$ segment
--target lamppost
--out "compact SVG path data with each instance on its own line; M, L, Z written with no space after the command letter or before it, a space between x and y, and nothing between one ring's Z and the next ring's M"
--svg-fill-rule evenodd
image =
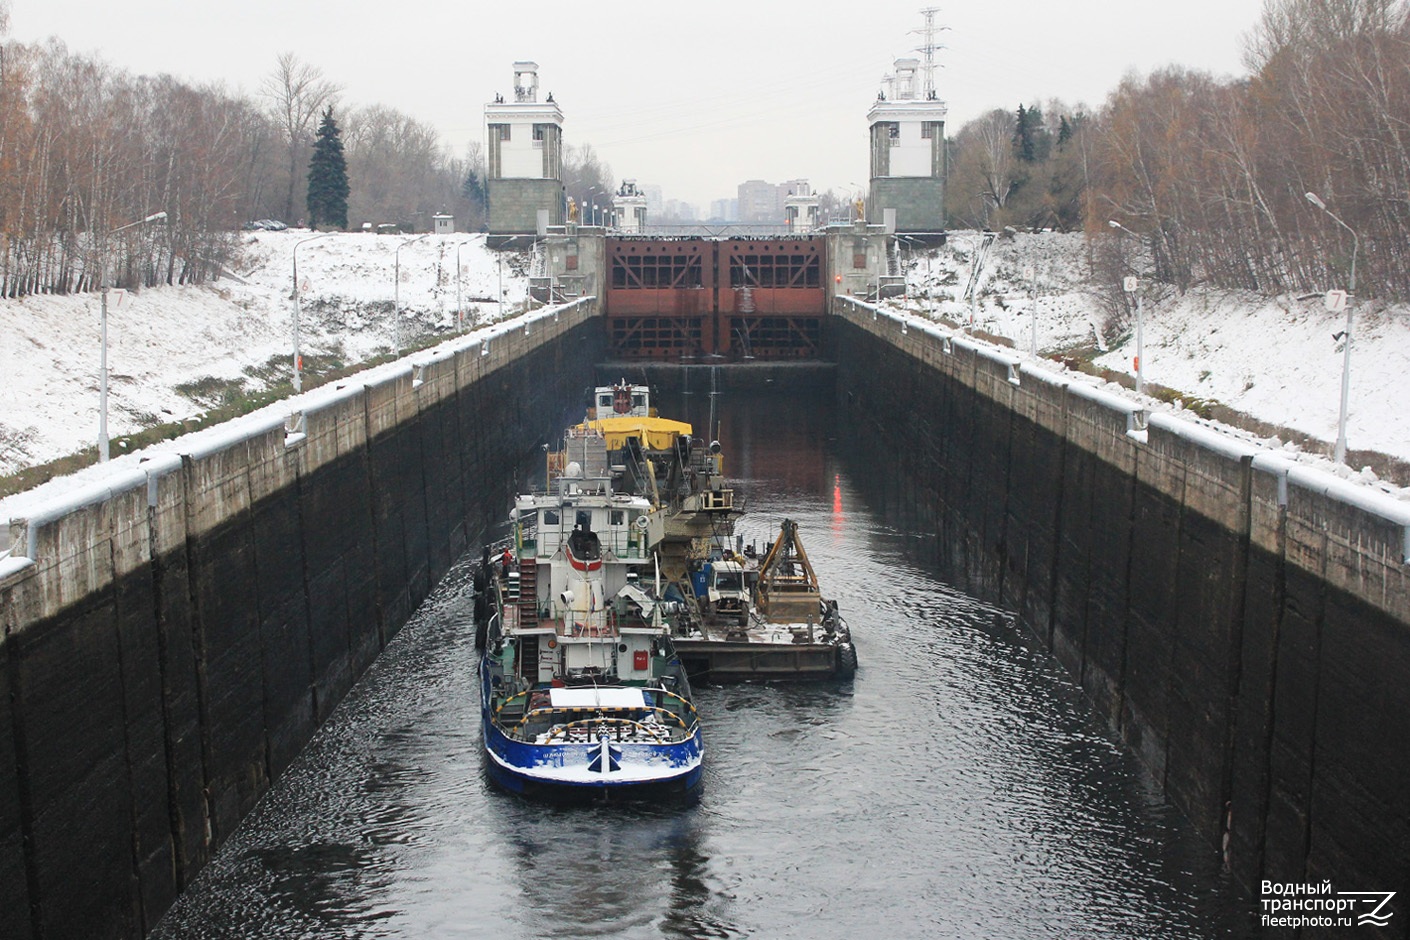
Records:
M399 255L402 248L428 237L430 233L425 233L410 240L399 243L394 253L394 351L395 355L399 358L401 352L399 291L400 275Z
M1344 352L1338 430L1334 451L1334 461L1344 464L1346 459L1346 430L1349 396L1350 366L1356 278L1357 258L1359 251L1359 234L1330 210L1319 196L1312 192L1306 192L1305 198L1328 215L1338 224L1353 236L1353 250L1350 273L1349 287L1345 300L1346 321L1344 339ZM1329 291L1328 301L1329 309L1334 301Z
M853 182L848 182L846 185L850 187L854 195L849 198L847 218L848 223L862 220L862 216L858 215L853 219L853 213L858 202L862 201L863 187Z
M593 184L587 191L584 197L584 208L586 209L588 203L591 202L591 214L588 218L584 220L586 224L596 225L597 204L593 198L593 194L602 192L601 187Z
M1123 281L1123 287L1126 292L1135 295L1136 305L1136 355L1135 359L1136 373L1136 391L1139 395L1144 393L1144 369L1145 361L1143 353L1143 320L1142 299L1139 289L1139 279L1135 277L1125 277ZM1132 236L1139 243L1140 237L1120 223L1114 220L1109 220L1109 226Z
M144 218L118 227L105 234L102 247L102 284L100 294L101 319L100 382L100 403L99 458L102 463L108 461L110 456L110 446L107 423L108 407L107 325L108 313L107 309L108 289L108 238L127 229L167 219L166 211L160 211Z
M463 318L463 311L461 297L461 266L460 251L464 246L464 242L457 243L456 254L457 271L456 274L456 302L457 324L457 332L463 332L464 327Z
M1036 269L1032 266L1026 266L1023 273L1029 285L1030 301L1030 354L1035 361L1038 357L1036 336L1037 290Z
M293 329L293 373L292 386L295 393L301 392L302 387L301 376L300 331L300 288L297 270L297 251L300 246L309 242L328 237L333 233L324 233L300 240L294 245L292 271L294 308Z

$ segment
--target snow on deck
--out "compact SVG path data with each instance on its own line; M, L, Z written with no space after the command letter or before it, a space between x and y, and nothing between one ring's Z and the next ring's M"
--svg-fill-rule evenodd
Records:
M641 688L605 688L586 687L582 688L550 688L550 703L553 708L587 708L640 709L646 706L645 698Z

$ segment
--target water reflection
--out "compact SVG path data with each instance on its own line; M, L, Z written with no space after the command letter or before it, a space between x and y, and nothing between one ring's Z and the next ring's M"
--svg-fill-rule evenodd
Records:
M601 805L588 808L554 808L526 813L516 798L503 796L505 812L494 817L514 851L512 863L521 913L515 935L555 937L609 936L614 937L728 937L744 935L730 921L709 881L709 860L701 849L700 815L696 809L654 811L650 807Z

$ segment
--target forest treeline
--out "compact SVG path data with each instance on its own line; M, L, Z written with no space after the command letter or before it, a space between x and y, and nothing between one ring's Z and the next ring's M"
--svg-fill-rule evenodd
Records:
M348 222L394 223L404 230L428 231L433 213L450 212L459 230L481 230L484 222L482 144L473 141L461 155L448 151L434 127L386 105L345 106L338 87L316 67L288 53L279 57L255 94L235 93L220 85L197 85L166 75L134 77L94 56L70 52L59 39L30 45L7 40L7 4L0 0L0 297L93 290L101 284L106 264L108 284L127 287L203 282L234 263L241 227L267 218L295 225L308 218L306 199L309 167L320 116L334 107L346 161ZM586 145L565 153L566 175L606 190L610 172ZM128 225L162 212L167 216L151 224Z
M194 85L167 75L132 76L91 55L71 53L58 39L39 44L0 43L0 296L91 290L100 284L106 262L109 284L125 286L203 282L232 263L241 227L255 220L272 219L294 224L306 218L307 173L320 112L336 106L351 186L347 207L354 226L364 221L428 230L432 212L452 212L460 228L476 229L483 221L483 194L478 185L478 143L459 156L447 152L433 127L385 105L341 108L338 87L291 53L278 58L256 95L237 94L219 85ZM167 216L155 224L123 227L160 212ZM0 39L4 36L4 9L0 6Z
M1262 20L1244 39L1248 75L1233 81L1176 66L1125 79L1094 112L1057 101L992 112L964 126L949 143L946 216L953 227L1085 229L1094 245L1122 245L1115 219L1141 239L1140 272L1182 289L1196 283L1274 293L1347 286L1355 247L1359 294L1410 300L1410 0L1266 0ZM483 227L482 145L449 153L434 128L386 105L345 106L337 86L291 53L279 57L256 95L164 76L132 76L53 40L38 45L6 42L6 5L0 0L0 296L93 289L107 264L109 284L200 283L231 263L240 227L255 219L303 220L309 157L320 112L335 107L347 162L349 222L390 222L426 231L431 213L449 210L463 230ZM611 171L583 144L565 151L565 183L570 195L613 189ZM1356 237L1307 201L1313 191ZM164 222L114 230L163 211Z
M1085 229L1092 242L1118 246L1125 235L1108 224L1115 219L1141 239L1141 272L1182 290L1196 283L1273 293L1348 287L1354 248L1358 294L1393 300L1410 300L1410 17L1406 0L1266 0L1260 23L1243 39L1248 76L1231 81L1176 66L1125 79L1095 113L1055 102L992 112L964 126L952 139L946 209L953 226ZM1305 197L1311 191L1348 227L1344 228Z
M338 100L338 87L292 55L281 55L257 96L235 94L218 85L197 86L166 75L133 76L51 40L42 44L0 44L0 296L91 290L100 283L106 260L108 283L122 286L200 283L231 264L241 226L260 218L295 223L304 218L308 166L319 113ZM476 226L484 209L466 194L476 151L459 158L446 152L433 128L393 109L373 105L339 113L352 188L348 202L352 219L428 227L431 212L453 211L462 225ZM167 214L159 223L116 230L160 212Z

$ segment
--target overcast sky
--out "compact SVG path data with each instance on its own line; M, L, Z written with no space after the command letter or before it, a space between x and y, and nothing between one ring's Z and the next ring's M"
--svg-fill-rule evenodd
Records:
M619 178L630 177L706 209L710 199L732 197L742 180L808 178L818 191L867 183L866 112L894 58L915 54L923 4L912 0L792 3L731 0L700 2L548 0L492 3L462 0L11 0L11 37L29 42L56 35L73 51L93 52L133 74L169 73L196 84L219 82L255 95L281 52L291 51L343 87L343 106L386 104L434 126L457 153L483 136L483 103L511 90L513 60L537 61L543 92L552 91L564 112L567 144L591 143ZM1097 108L1125 74L1177 64L1226 76L1241 75L1240 39L1257 21L1263 0L1186 0L1182 3L1137 0L972 0L939 7L938 95L949 105L948 134L987 110L1056 98Z

